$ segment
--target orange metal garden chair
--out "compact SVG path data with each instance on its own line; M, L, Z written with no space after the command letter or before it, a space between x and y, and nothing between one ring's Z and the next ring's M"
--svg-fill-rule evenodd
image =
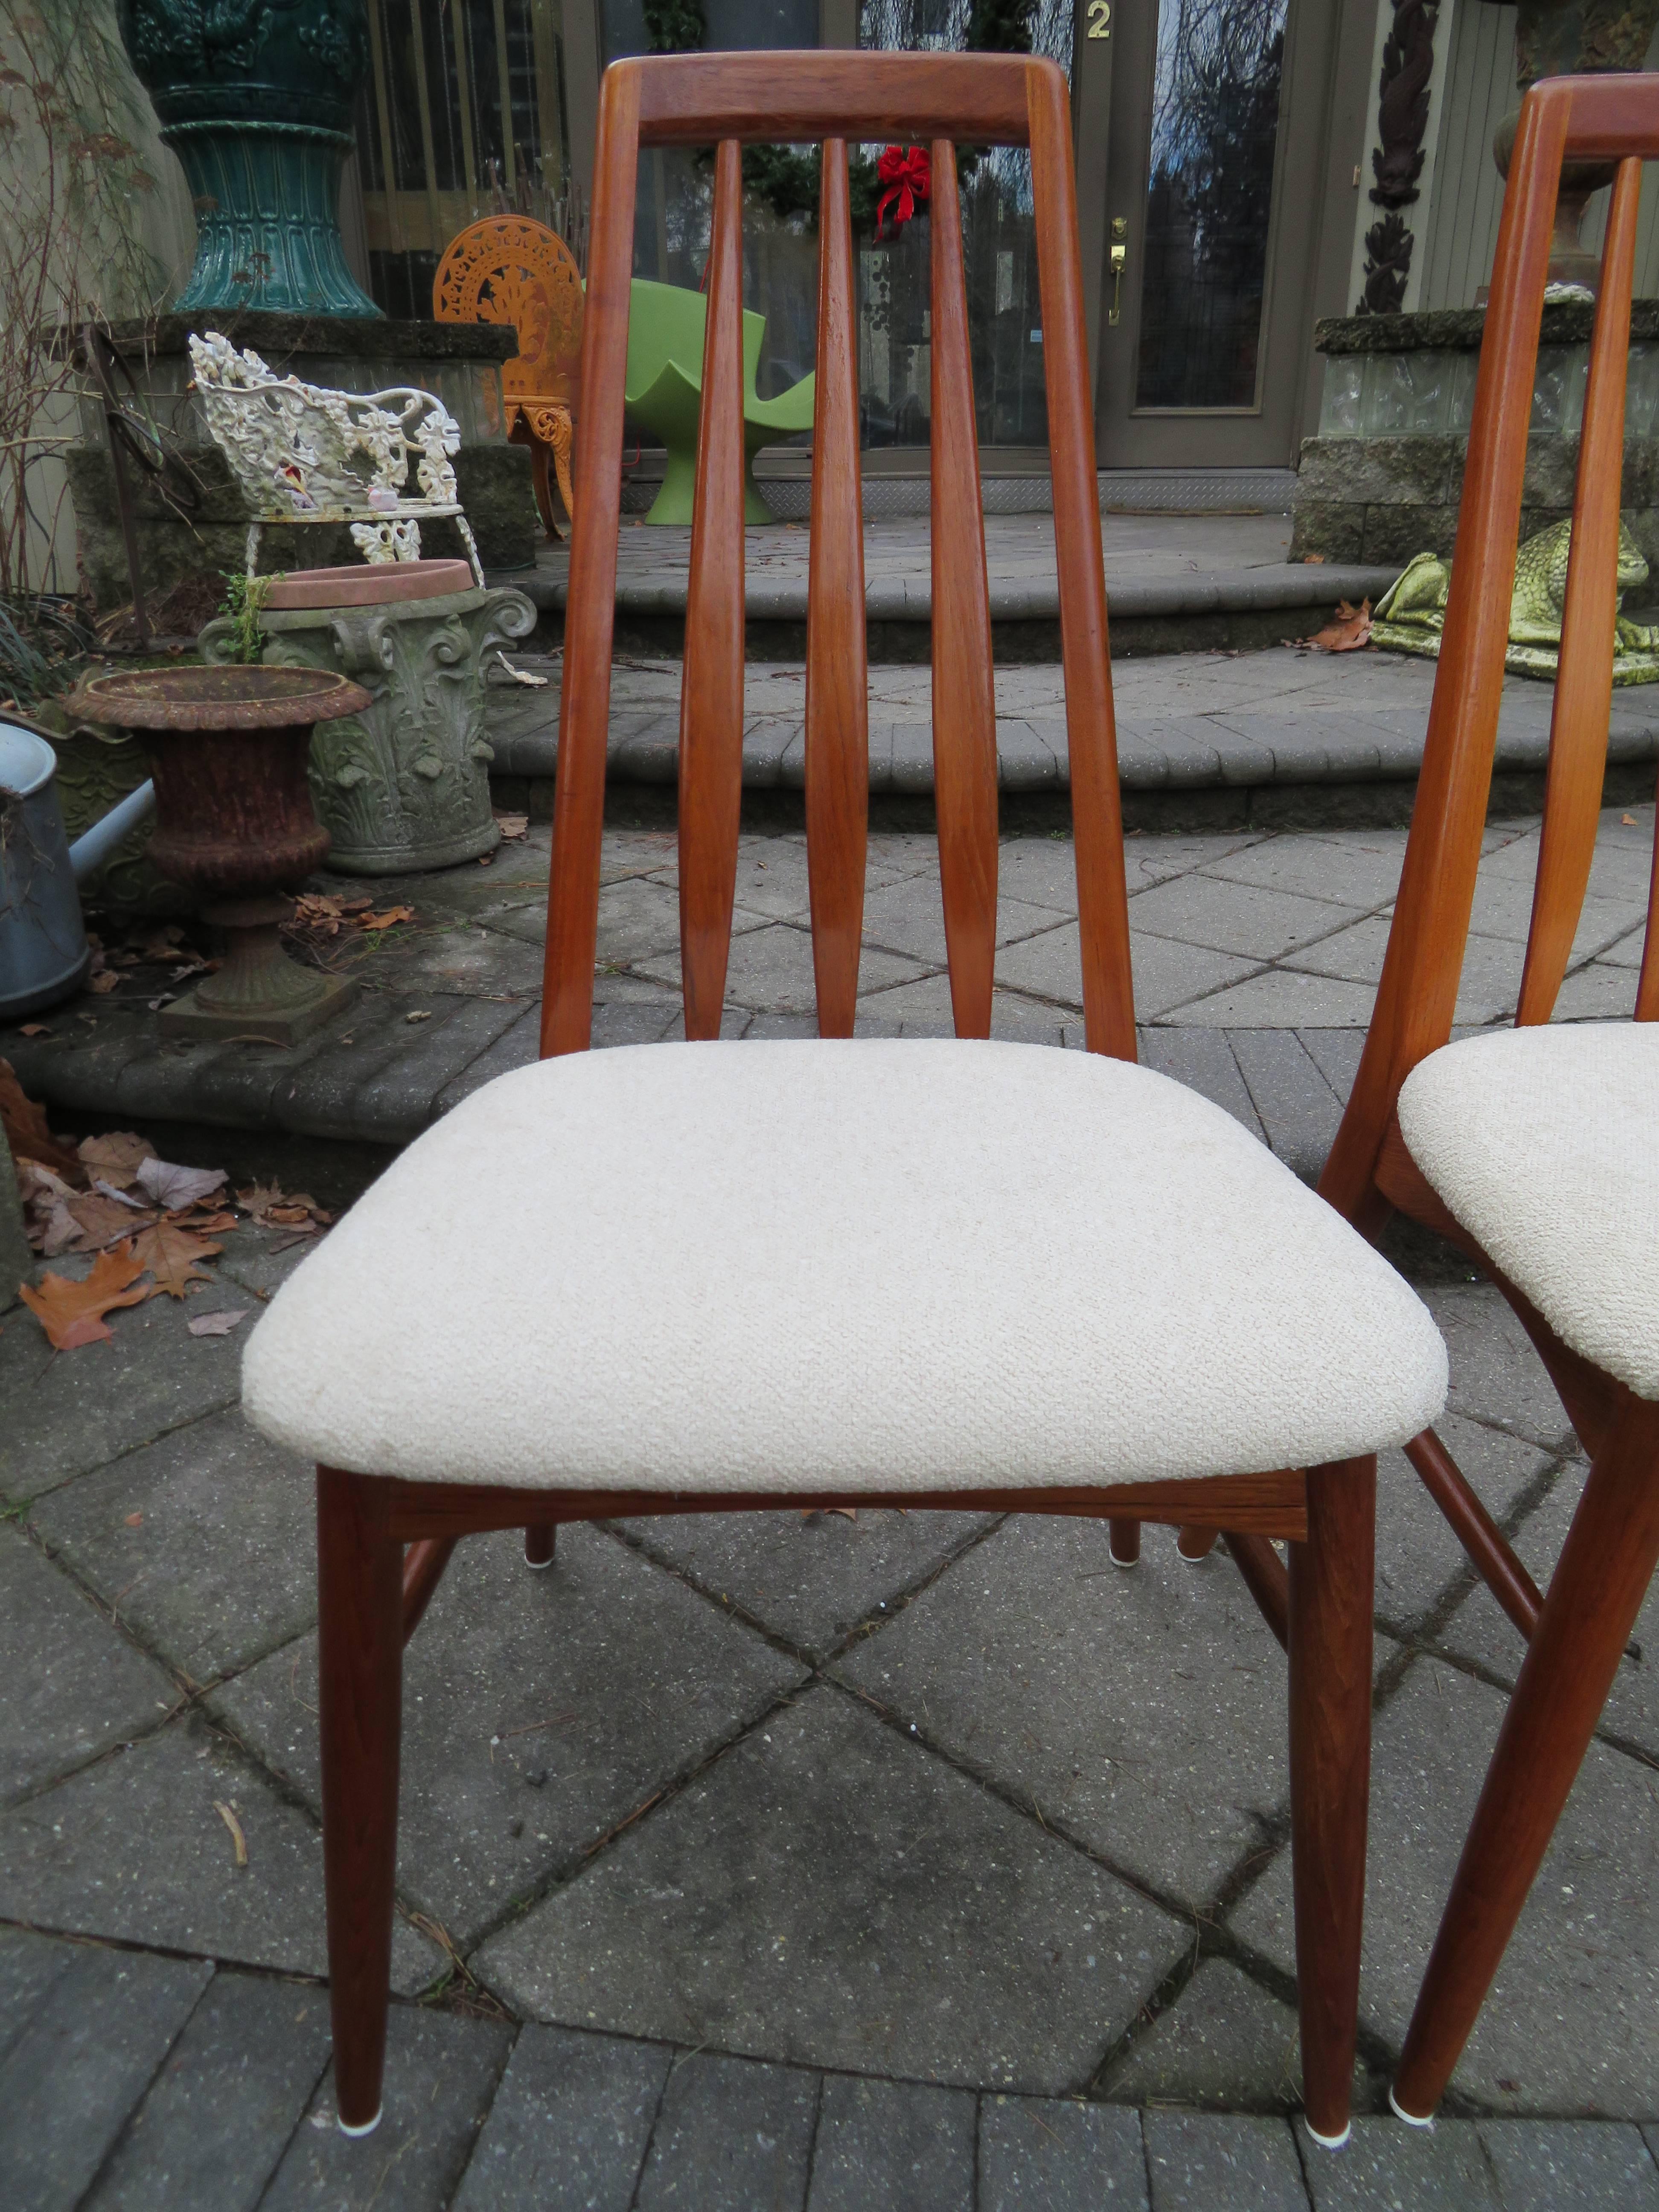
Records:
M513 325L517 331L520 352L501 368L507 439L531 447L536 499L550 538L559 537L549 477L550 460L568 516L575 513L570 468L584 307L581 277L574 258L556 232L532 218L517 214L490 216L471 224L451 240L434 276L433 306L435 320Z
M1265 1555L1289 1542L1288 1594L1269 1613L1289 1649L1291 1824L1306 2112L1322 2141L1346 2136L1356 2030L1369 1767L1375 1451L1417 1433L1443 1402L1445 1351L1425 1308L1362 1238L1209 1101L1138 1066L1067 90L1054 64L1026 58L809 52L628 59L607 72L601 92L547 942L542 1061L488 1085L404 1153L278 1294L248 1347L244 1399L256 1425L318 1462L324 1828L338 2120L360 2133L379 2118L392 1918L403 1647L460 1535L520 1526L533 1564L550 1559L557 1523L623 1516L829 1504L992 1509L1220 1526ZM636 164L642 144L718 145L680 738L679 851L684 1042L588 1052L597 933ZM954 143L1030 145L1034 177L1086 1010L1086 1052L990 1042L999 831L992 654ZM933 698L938 819L955 1039L852 1042L866 872L867 710L848 138L931 143ZM741 143L824 141L805 711L806 800L818 1040L719 1042L739 835L744 648ZM480 1156L521 1195L486 1241L465 1197Z
M1468 2039L1589 1745L1659 1553L1659 885L1653 890L1634 1022L1549 1026L1589 878L1605 769L1612 680L1631 305L1642 161L1659 157L1659 76L1549 79L1528 94L1513 150L1484 335L1449 594L1420 782L1377 1000L1354 1090L1319 1188L1352 1221L1374 1233L1394 1207L1449 1237L1497 1284L1528 1331L1594 1464L1547 1596L1539 1591L1431 1430L1407 1447L1415 1466L1528 1646L1446 1906L1392 2094L1401 2117L1426 2124ZM1481 851L1504 673L1547 266L1562 161L1617 163L1589 370L1538 867L1516 1028L1449 1044Z

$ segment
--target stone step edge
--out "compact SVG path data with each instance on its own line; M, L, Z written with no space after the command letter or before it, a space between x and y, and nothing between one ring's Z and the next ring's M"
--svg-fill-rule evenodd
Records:
M241 1042L184 1044L162 1039L155 1016L106 1005L94 1030L29 1038L0 1028L0 1048L27 1093L52 1109L115 1124L181 1122L249 1133L400 1148L487 1081L538 1057L540 1007L535 997L495 1001L428 989L402 989L362 998L350 1013L292 1048ZM1304 1181L1316 1181L1333 1139L1364 1040L1362 1030L1315 1027L1237 1030L1154 1021L1136 1025L1142 1064L1189 1085L1231 1111ZM656 1042L678 1025L679 998L665 985L659 996L595 1004L595 1045ZM1051 1030L1039 1040L1026 1024L1016 1032L1048 1046L1082 1049L1085 1031L1079 1010L1000 992ZM737 1021L759 1036L815 1035L811 1017L744 1014L732 1008ZM948 1035L939 1024L882 1023L874 1001L860 1006L864 1034Z
M1124 789L1142 792L1412 782L1421 769L1425 733L1414 717L1401 714L1334 714L1287 718L1266 738L1206 720L1165 724L1120 721L1117 731L1120 781ZM674 711L623 709L613 714L608 750L607 778L613 785L672 786L678 781L678 717ZM1005 793L1058 793L1069 789L1066 729L1063 720L998 719L998 784ZM935 788L931 729L926 722L871 722L869 792L927 795ZM742 779L744 790L805 790L805 734L799 718L757 716L744 726ZM559 748L556 723L530 732L492 733L492 778L540 783L554 777ZM1540 774L1548 763L1550 692L1540 687L1540 714L1498 734L1494 774ZM1607 754L1610 766L1659 762L1659 716L1620 715L1616 702Z
M1341 599L1376 601L1400 574L1398 567L1288 565L1201 573L1188 578L1118 580L1108 584L1109 617L1121 621L1325 608ZM931 621L931 578L924 574L913 578L878 576L866 584L866 621ZM992 580L989 589L992 621L1057 620L1060 609L1056 579ZM745 583L745 612L750 620L805 621L807 611L807 579L803 575L779 580L750 577ZM687 597L686 581L635 581L623 577L617 586L617 611L633 616L684 616ZM540 569L495 572L489 581L521 590L544 612L563 613L568 599L568 580Z

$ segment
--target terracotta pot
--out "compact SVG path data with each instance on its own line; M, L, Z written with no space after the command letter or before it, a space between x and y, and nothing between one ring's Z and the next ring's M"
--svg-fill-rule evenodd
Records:
M299 571L271 580L263 605L271 611L394 605L472 591L475 580L467 562L436 559L324 568Z

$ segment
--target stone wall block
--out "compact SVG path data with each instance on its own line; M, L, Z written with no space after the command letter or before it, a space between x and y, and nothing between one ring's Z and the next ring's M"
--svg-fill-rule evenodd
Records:
M1455 483L1461 468L1462 444L1455 439L1431 437L1313 438L1304 441L1297 499L1376 505L1431 506L1455 497Z
M1361 559L1364 565L1403 565L1417 553L1428 550L1445 558L1452 553L1456 532L1457 511L1455 505L1387 506L1379 504L1367 507Z
M1358 563L1361 560L1367 508L1362 504L1309 499L1304 501L1298 495L1294 511L1292 542L1288 557L1291 562L1304 562L1316 554L1329 563Z

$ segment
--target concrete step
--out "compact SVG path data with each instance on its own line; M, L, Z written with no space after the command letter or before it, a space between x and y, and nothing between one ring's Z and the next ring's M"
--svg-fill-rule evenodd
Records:
M1289 565L1289 517L1278 514L1107 514L1102 526L1114 653L1118 659L1206 647L1257 648L1315 630L1340 599L1376 599L1398 573L1391 568ZM1056 661L1060 656L1058 587L1052 515L1025 513L985 517L987 567L995 653L1000 663ZM931 651L931 556L926 514L866 523L865 532L866 630L872 662L927 663ZM690 531L625 521L618 551L616 643L624 652L678 655L683 651ZM749 653L758 659L798 659L805 653L809 532L795 523L745 532L745 586ZM544 549L535 571L509 578L542 608L549 641L562 639L570 550L568 542Z
M1114 672L1120 771L1127 827L1166 830L1397 823L1409 819L1434 680L1434 664L1371 651L1345 655L1279 649L1245 655L1191 653L1118 664ZM999 667L996 678L999 775L1007 820L1067 812L1069 775L1062 670L1050 663ZM612 671L610 780L632 798L671 799L677 778L681 663L622 653ZM870 790L880 819L928 812L933 791L929 670L880 664L870 671ZM743 786L755 819L790 820L799 810L805 779L804 664L751 661L747 669ZM518 655L514 665L547 679L540 689L516 685L502 673L489 696L489 725L498 801L544 817L550 811L558 743L559 658ZM1513 677L1504 684L1492 801L1503 811L1534 811L1540 803L1553 697L1552 686ZM1648 798L1659 750L1659 704L1642 688L1616 693L1609 731L1607 805Z

